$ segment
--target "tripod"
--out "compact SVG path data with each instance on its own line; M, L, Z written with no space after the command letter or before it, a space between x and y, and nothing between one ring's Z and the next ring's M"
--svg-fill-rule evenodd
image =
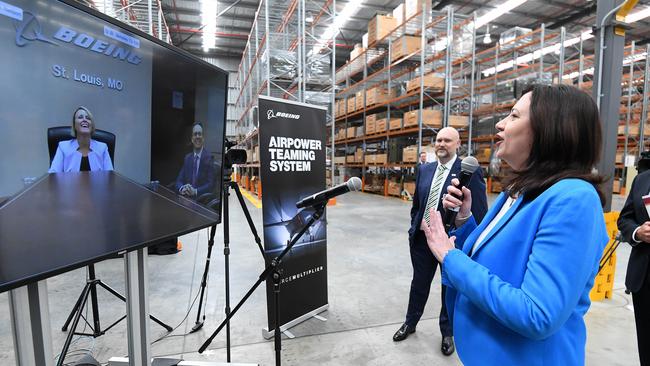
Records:
M202 354L219 332L228 324L230 320L263 281L265 281L270 275L273 281L275 310L274 319L275 326L274 330L275 362L276 366L281 366L281 345L280 318L280 300L279 302L281 276L279 267L283 258L292 248L310 227L323 215L327 202L323 202L314 206L315 212L309 220L293 238L288 244L286 248L274 259L268 263L266 268L260 275L258 279L245 295L213 333L203 344L197 351Z
M88 266L88 273L89 277L83 289L72 310L62 328L62 331L66 332L71 321L72 325L65 341L63 348L56 366L61 366L69 349L73 336L78 335L98 337L104 334L113 327L126 318L126 314L105 329L102 330L99 317L99 310L97 296L97 286L99 285L111 294L126 303L126 298L96 277L95 272L94 263ZM91 333L81 333L76 331L80 319L89 296L91 300L92 315L93 325L90 325L84 317L84 321L89 324L93 332ZM155 317L151 315L149 317L168 331L170 333L173 329Z
M229 266L229 258L230 252L229 241L229 197L231 187L235 192L238 200L247 220L249 226L256 242L266 263L265 254L258 234L237 183L231 180L230 175L227 174L224 178L223 192L224 190L223 209L224 247L225 275L225 315L228 317L230 313ZM194 333L203 327L205 319L205 310L201 319L201 312L203 304L204 294L206 288L212 249L214 242L214 238L216 229L216 225L211 227L210 236L208 243L208 250L202 279L199 305L195 324L190 333ZM231 362L230 329L230 322L226 322L226 340L227 362Z

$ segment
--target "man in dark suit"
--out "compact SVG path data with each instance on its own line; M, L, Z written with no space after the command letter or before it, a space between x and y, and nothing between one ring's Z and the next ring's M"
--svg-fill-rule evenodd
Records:
M650 171L642 171L643 159L639 163L639 175L634 179L628 196L617 222L618 227L622 235L622 239L632 246L627 268L625 283L626 287L632 294L638 346L640 365L650 365L650 283L648 263L650 259L650 219L642 197L650 193Z
M460 175L461 161L456 155L461 142L458 131L451 127L447 127L440 130L436 137L434 148L438 162L422 165L416 178L416 187L411 210L411 225L409 231L409 243L413 274L409 298L409 303L405 322L393 336L393 341L401 341L407 338L409 334L415 332L416 326L422 315L429 295L431 285L438 263L427 246L426 238L419 227L423 219L429 220L428 208L436 208L440 213L444 211L441 199L452 179ZM471 211L478 223L482 220L487 210L486 186L483 180L481 169L477 169L472 176L468 187L472 193L472 207ZM445 288L443 285L441 308L439 322L442 337L441 350L444 355L451 355L454 351L453 332L445 306Z
M423 151L419 153L421 154L420 155L419 160L415 167L415 175L417 176L418 173L420 168L424 165L427 164L427 153Z
M176 189L179 194L194 198L205 193L211 193L214 189L215 170L213 166L213 160L210 154L204 150L204 143L203 126L200 122L196 122L192 128L192 135L191 140L193 147L193 151L185 156L183 165L176 180Z

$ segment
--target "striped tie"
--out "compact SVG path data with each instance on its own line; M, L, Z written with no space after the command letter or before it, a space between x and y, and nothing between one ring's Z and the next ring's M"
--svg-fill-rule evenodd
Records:
M426 207L424 214L424 218L428 225L430 222L430 209L432 208L437 209L438 203L438 198L440 194L442 188L444 175L447 168L443 164L438 164L437 173L432 183L427 202Z

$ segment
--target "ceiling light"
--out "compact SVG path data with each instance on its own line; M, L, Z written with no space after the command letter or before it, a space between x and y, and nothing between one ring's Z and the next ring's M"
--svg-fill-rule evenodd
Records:
M201 0L201 21L203 25L202 34L202 47L204 52L208 52L210 48L215 48L216 44L216 28L217 6L217 1L211 0Z
M476 28L479 28L494 20L517 7L526 2L528 0L509 0L499 5L495 8L484 15L477 18L475 25Z
M341 11L337 13L334 20L322 34L318 41L310 53L311 54L318 54L340 31L340 30L351 17L361 8L362 0L350 0Z
M483 39L483 44L490 44L492 42L491 38L490 33L486 33Z
M516 62L511 60L500 64L495 67L489 68L483 71L482 74L486 77L492 75L496 72L500 72L512 68L515 64L517 65L526 64L543 56L556 51L558 54L561 46L557 43L543 48L543 49L532 52L521 56L516 59ZM591 30L587 30L578 37L572 38L564 41L563 47L567 48L580 42L581 38L583 41L594 37Z
M633 23L642 19L646 18L650 16L650 7L647 7L643 9L634 13L630 14L625 17L625 22L628 23Z

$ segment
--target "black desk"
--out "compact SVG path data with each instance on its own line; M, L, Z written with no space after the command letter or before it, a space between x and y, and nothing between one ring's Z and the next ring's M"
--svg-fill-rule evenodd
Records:
M141 338L134 341L148 347L147 333L148 305L146 301L146 255L141 248L215 224L219 218L217 214L169 191L159 186L148 189L116 173L109 172L52 173L44 176L32 185L19 193L0 207L0 292L16 289L25 285L32 285L46 278L96 262L120 252L131 252L125 256L125 267L127 271L127 299L145 304L127 303L127 309L134 306L141 309L131 309L131 326L135 319L141 329L129 330L132 336ZM11 296L12 316L22 306L30 307L32 321L27 325L32 327L34 321L41 322L33 303L48 304L40 298L47 292L34 286L21 295L17 292ZM40 352L47 354L46 346L38 346ZM130 348L134 340L129 339Z

